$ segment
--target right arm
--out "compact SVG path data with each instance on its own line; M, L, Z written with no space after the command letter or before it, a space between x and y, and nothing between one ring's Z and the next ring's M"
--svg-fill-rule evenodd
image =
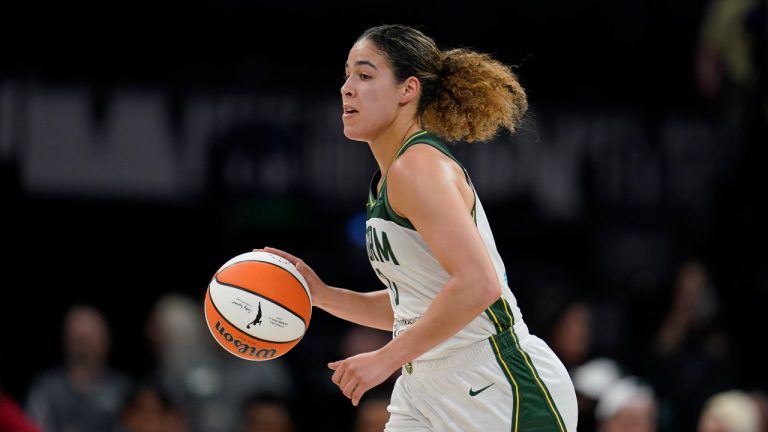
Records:
M313 305L320 308L337 317L360 325L388 331L393 329L394 316L388 291L384 289L378 291L362 293L346 289L329 286L322 281L313 270L300 259L282 250L266 247L264 251L280 256L292 263L307 281L312 297Z

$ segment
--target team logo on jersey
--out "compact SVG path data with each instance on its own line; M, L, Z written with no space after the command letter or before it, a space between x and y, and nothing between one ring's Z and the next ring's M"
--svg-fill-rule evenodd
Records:
M366 230L366 244L370 262L371 261L387 262L390 261L396 265L400 265L394 253L388 238L386 232L382 231L380 233L372 226L368 226Z

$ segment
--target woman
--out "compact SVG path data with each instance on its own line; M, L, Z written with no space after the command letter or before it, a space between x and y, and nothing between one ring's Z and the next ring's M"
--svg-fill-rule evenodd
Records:
M442 140L471 142L491 139L501 127L514 131L527 107L526 96L511 69L483 54L459 49L444 52L437 48L433 40L414 28L386 24L366 30L352 46L345 67L346 79L341 89L344 132L349 139L367 142L380 168L370 185L367 207L367 251L374 270L386 288L377 292L363 293L327 286L303 261L281 250L265 248L293 262L309 283L315 305L343 319L366 326L393 331L394 338L381 349L331 363L332 380L356 406L364 394L403 367L390 400L388 431L415 430L451 430L472 431L529 430L576 431L577 411L574 390L566 369L544 342L529 334L511 291L484 212L466 172Z

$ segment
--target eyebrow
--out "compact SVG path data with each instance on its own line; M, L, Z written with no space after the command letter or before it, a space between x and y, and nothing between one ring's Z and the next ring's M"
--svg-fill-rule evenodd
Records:
M376 70L378 70L378 68L371 62L367 60L359 60L354 63L355 66L367 65L371 67ZM345 64L345 68L349 68L349 64Z

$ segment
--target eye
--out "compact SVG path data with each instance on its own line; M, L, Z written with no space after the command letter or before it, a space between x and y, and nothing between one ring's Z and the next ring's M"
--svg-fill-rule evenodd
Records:
M371 79L370 75L369 75L365 73L361 73L360 72L359 77L362 81L365 81Z

